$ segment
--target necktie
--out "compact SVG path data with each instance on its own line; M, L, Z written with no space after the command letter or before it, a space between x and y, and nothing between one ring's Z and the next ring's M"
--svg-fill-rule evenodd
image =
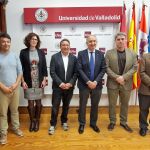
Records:
M90 54L90 80L93 81L94 79L94 65L95 67L94 61L93 52L90 52L91 56Z

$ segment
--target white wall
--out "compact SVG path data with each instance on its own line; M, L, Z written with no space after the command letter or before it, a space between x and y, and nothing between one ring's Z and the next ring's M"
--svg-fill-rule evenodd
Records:
M98 0L91 0L93 1L85 0L9 0L9 2L6 8L6 12L7 28L9 34L11 35L12 39L12 44L11 48L19 54L20 50L24 47L23 40L26 35L30 32L32 31L32 25L28 25L23 23L23 8L38 7L83 7L90 6L88 7L97 6L122 6L123 4L123 0L104 0L106 1ZM125 2L127 9L127 17L129 20L131 13L130 15L130 11L132 8L132 2L134 1L129 0L125 0ZM142 5L142 0L135 0L136 6L137 16L139 19L139 13L141 9ZM47 106L51 105L51 95L46 95L43 99L43 103L46 107ZM27 101L23 99L23 93L22 89L20 89L21 93L20 100L20 106L24 106L27 105ZM102 95L100 105L108 105L107 95ZM71 103L72 106L78 106L78 95L74 95L73 99ZM133 91L131 96L130 105L134 105L136 102L135 103L136 96L135 91ZM150 7L150 2L149 0L145 0L145 4ZM90 102L87 104L90 105ZM147 14L149 13L147 10ZM138 22L137 25L138 27Z

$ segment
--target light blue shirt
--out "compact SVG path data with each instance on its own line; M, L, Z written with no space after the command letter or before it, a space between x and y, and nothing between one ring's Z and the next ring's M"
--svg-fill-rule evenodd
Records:
M9 87L10 86L15 83L18 76L22 74L22 69L19 57L14 53L10 51L11 52L5 53L0 53L0 82L1 82L5 85Z

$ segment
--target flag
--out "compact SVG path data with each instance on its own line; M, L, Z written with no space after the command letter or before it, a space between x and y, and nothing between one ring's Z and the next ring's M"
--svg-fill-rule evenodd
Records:
M135 7L135 3L133 3L132 12L132 16L129 29L128 38L128 48L132 50L137 54L137 45L136 30L136 20ZM140 84L140 80L138 72L135 72L133 75L133 85L132 89L134 89L138 88Z
M142 10L142 14L139 26L138 41L138 51L139 49L138 54L140 58L141 58L143 54L143 53L147 53L148 52L148 48L147 45L148 47L147 30L146 22L145 9L145 5L143 4Z
M128 38L128 48L132 49L136 54L137 52L137 47L136 32L136 23L135 8L135 3L133 3L132 12L132 16L129 29Z
M148 40L148 53L150 53L150 29L149 27L149 31Z
M126 19L126 8L125 3L124 3L122 11L121 21L120 28L120 32L124 32L127 33Z

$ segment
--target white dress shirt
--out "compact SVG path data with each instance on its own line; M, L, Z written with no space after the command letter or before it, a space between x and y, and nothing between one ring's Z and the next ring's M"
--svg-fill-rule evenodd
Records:
M61 55L62 53L63 64L64 62L65 75L65 80L66 78L67 70L68 66L69 54L65 56L65 54L64 56L62 52Z

